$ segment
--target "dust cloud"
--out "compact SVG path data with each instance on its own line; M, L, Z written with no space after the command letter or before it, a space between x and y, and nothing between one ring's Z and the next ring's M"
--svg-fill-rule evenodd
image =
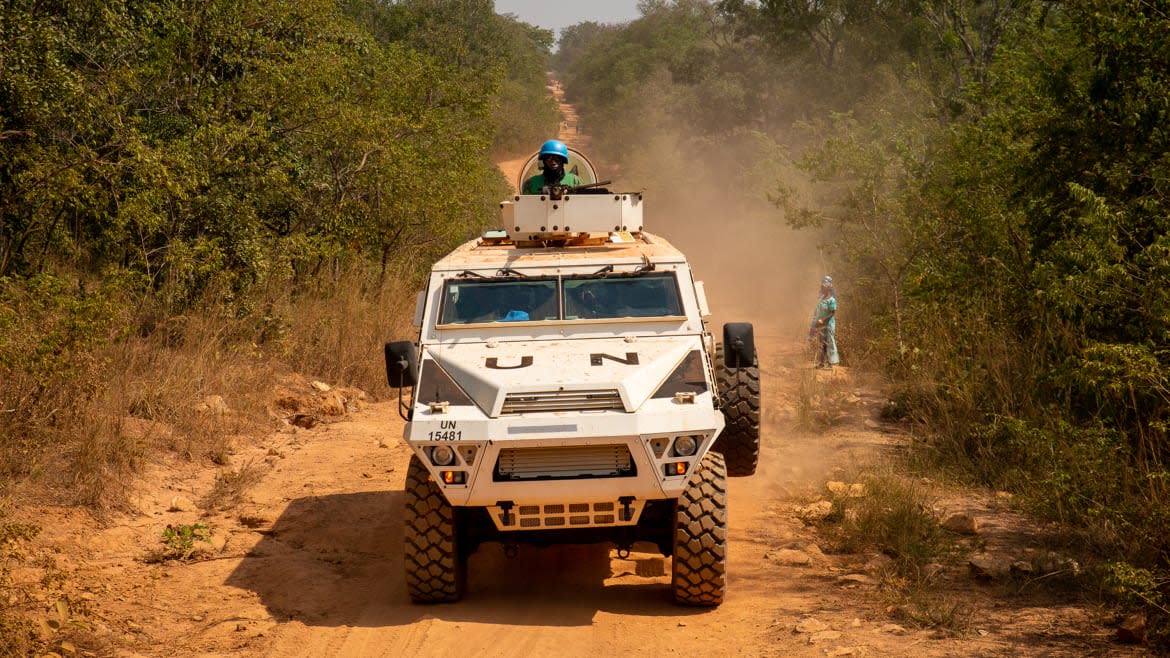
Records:
M787 225L783 211L768 199L767 193L782 177L784 184L799 188L803 177L792 165L759 162L768 155L746 143L742 152L730 147L721 151L708 144L696 149L677 129L666 128L650 138L656 147L644 151L668 157L624 157L617 177L620 190L644 190L644 230L667 240L687 255L697 281L703 281L712 313L708 328L718 341L726 322L751 322L754 326L763 394L761 461L756 476L736 485L752 499L790 499L816 495L830 475L847 466L850 458L838 441L821 435L835 408L834 397L851 385L851 374L840 369L831 373L812 369L812 351L806 338L822 275L834 273L819 244L824 238L817 230L794 230ZM599 154L597 167L606 169L606 154Z
M646 192L646 230L665 238L687 255L697 279L704 282L712 313L712 332L719 337L724 322L753 322L757 336L791 340L804 337L816 300L820 277L829 272L813 231L797 231L786 225L783 211L768 201L762 192L740 189L730 169L718 166L720 161L734 161L737 155L707 153L703 165L687 168L690 172L708 171L720 173L682 177L676 186Z
M792 165L777 164L775 153L761 152L758 139L742 141L742 151L733 146L696 145L684 126L673 125L660 113L630 112L638 116L654 116L653 125L640 122L642 144L615 149L614 143L584 127L575 107L565 100L564 88L552 78L548 90L558 104L563 119L557 137L589 156L601 179L614 181L608 188L623 192L644 191L644 230L666 239L686 254L697 280L703 281L712 313L710 331L719 339L725 322L752 322L757 338L769 337L786 341L804 340L823 274L833 274L819 246L816 231L789 229L782 210L769 201L766 194L782 179L785 185L798 186L803 177ZM524 157L499 164L510 180L517 180Z

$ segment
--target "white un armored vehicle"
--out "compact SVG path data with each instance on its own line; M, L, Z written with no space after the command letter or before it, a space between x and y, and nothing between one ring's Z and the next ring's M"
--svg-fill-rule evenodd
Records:
M727 475L752 475L758 461L760 400L759 379L751 324L726 324L721 347L716 345L703 320L709 313L702 283L695 280L684 255L666 241L644 230L642 194L608 192L583 154L571 149L569 167L585 183L575 188L547 188L542 195L518 195L501 204L502 228L461 246L435 264L415 311L419 342L401 341L385 345L388 382L400 390L400 409L407 421L403 437L413 452L405 484L405 582L415 602L452 602L464 595L467 558L483 541L501 542L512 556L518 544L611 543L625 553L637 542L649 542L672 559L672 594L682 604L712 606L722 603L725 585ZM539 166L534 155L519 183Z

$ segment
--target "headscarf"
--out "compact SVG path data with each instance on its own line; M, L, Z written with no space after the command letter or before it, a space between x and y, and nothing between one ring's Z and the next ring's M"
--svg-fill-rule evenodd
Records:
M821 290L820 297L823 299L829 297L835 297L835 288L833 284L832 276L826 275L821 279ZM828 289L826 294L825 288Z

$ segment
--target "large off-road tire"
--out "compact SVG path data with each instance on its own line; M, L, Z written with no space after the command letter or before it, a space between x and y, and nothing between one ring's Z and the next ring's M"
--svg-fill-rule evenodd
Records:
M726 457L727 472L729 476L738 477L754 475L758 464L760 448L760 425L762 402L758 362L746 367L731 369L724 366L722 345L716 345L715 369L726 425L711 449L721 453Z
M404 554L405 581L408 594L415 603L455 602L461 598L465 589L465 561L459 551L455 510L447 501L418 457L414 455L410 462L405 483Z
M676 506L672 566L672 587L675 599L679 604L699 606L718 606L724 599L727 535L727 518L726 471L723 455L709 451L691 477Z

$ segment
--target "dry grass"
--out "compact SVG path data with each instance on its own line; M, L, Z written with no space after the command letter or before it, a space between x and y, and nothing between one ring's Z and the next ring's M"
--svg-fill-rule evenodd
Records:
M851 415L851 405L848 400L852 390L852 384L849 378L841 375L840 370L817 370L810 366L797 369L797 385L794 407L797 429L809 432L823 432L838 424Z
M284 298L273 309L280 325L280 356L294 371L340 385L356 386L373 394L383 394L387 389L382 349L386 341L416 338L417 330L411 324L416 304L416 286L404 272L390 277L380 286L374 289L361 272L345 272L312 297Z
M864 555L874 553L886 556L891 559L876 575L893 616L917 626L958 631L967 627L970 613L967 607L944 589L935 578L942 565L953 562L970 549L940 528L930 492L923 486L897 473L889 465L845 476L843 486L835 485L828 491L833 510L821 521L820 530L831 552Z
M890 611L900 621L922 627L960 631L969 624L969 609L945 590L934 578L940 564L955 560L963 548L940 528L931 493L925 486L900 473L906 469L887 461L861 467L846 468L839 472L825 495L833 507L819 523L819 531L829 552L862 555L881 554L891 559L876 575ZM838 372L799 368L795 408L798 427L804 431L818 433L827 431L842 418L849 416L852 382Z
M894 616L898 619L920 628L938 629L958 633L965 632L971 628L972 609L956 595L930 585L915 585L909 582L885 580L882 586L890 600L890 607Z
M225 465L233 448L232 437L268 430L267 400L279 366L248 344L241 344L233 333L235 322L209 314L175 320L165 332L144 336L132 336L100 352L107 386L84 406L83 422L61 437L53 451L57 463L66 465L45 483L58 490L57 501L84 505L98 509L123 506L137 470L156 452L174 452L184 458Z
M171 453L190 460L228 466L238 444L272 429L270 402L279 378L292 371L343 386L358 386L376 397L387 393L381 345L390 340L414 337L415 287L392 274L379 286L368 273L350 270L317 285L313 293L268 292L274 303L258 304L246 314L214 293L185 315L166 317L159 312L111 302L102 311L105 324L93 322L86 348L65 361L27 360L11 366L0 358L0 376L5 380L0 402L0 475L8 475L6 488L19 484L37 497L52 502L85 505L97 510L124 507L135 473L156 454ZM8 336L24 336L45 327L75 326L76 313L64 302L27 321L18 314L5 315L0 355L30 353ZM224 496L246 480L239 471L239 482L225 484Z
M63 463L68 464L68 469L60 474L64 501L97 509L120 505L126 498L135 472L144 463L147 452L147 445L135 438L124 433L117 418L104 414L93 414L93 424L80 429L73 442L62 445Z
M14 656L29 655L33 648L34 626L29 614L27 603L30 599L28 588L12 580L12 565L25 559L22 549L24 543L34 538L41 530L39 526L8 521L8 502L0 501L0 592L5 593L0 599L0 656Z
M816 418L818 409L817 401L821 396L823 388L817 378L815 371L803 368L799 370L795 403L795 414L797 427L806 431L812 431L818 429Z
M944 532L940 529L929 492L914 482L887 469L881 472L865 472L848 479L851 487L830 493L833 510L829 517L833 523L824 529L838 552L858 553L874 549L893 558L899 572L907 575L921 572L926 565L941 558L949 548Z
M205 510L223 510L232 508L244 501L247 491L261 480L267 469L249 462L239 468L222 471L216 476L214 484L211 490L203 499L201 506Z

